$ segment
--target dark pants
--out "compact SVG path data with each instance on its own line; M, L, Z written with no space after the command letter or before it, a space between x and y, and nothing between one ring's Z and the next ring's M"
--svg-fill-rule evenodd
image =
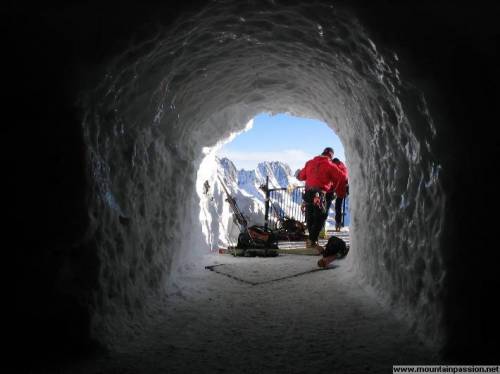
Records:
M326 219L325 208L326 201L324 193L316 190L307 190L304 194L303 199L306 204L306 209L305 213L306 217L306 221L309 234L309 239L314 242L317 242L319 234L323 227ZM314 203L314 198L317 192L320 194L321 203L319 206Z
M344 198L340 197L337 197L335 201L335 218L336 226L341 226L342 224L342 205Z

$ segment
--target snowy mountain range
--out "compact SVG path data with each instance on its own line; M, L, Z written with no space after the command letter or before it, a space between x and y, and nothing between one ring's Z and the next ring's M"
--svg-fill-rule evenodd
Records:
M298 181L287 164L276 161L259 163L255 170L237 170L233 162L227 158L219 158L213 155L203 161L198 174L198 193L200 197L200 218L205 236L212 250L230 245L236 245L239 229L234 220L233 212L226 200L227 196L224 190L223 183L232 197L236 200L238 206L250 225L256 224L264 225L265 199L265 193L260 187L267 182L265 177L269 177L269 188L286 188L290 189L297 186L303 186L303 182ZM300 201L294 201L290 209L299 209ZM288 191L283 191L279 194L285 195ZM330 225L333 217L329 217Z

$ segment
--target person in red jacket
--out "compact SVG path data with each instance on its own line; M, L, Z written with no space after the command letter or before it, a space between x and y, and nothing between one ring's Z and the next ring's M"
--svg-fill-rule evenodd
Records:
M347 168L344 163L343 163L337 158L333 158L333 163L338 166L339 169L344 172L346 178L345 182L332 186L335 191L336 196L335 203L335 220L336 226L335 230L339 232L342 225L342 204L348 193Z
M327 147L321 154L306 162L304 168L300 170L297 176L298 180L305 181L305 191L303 198L306 208L305 214L306 216L306 222L309 234L309 238L306 242L306 247L316 249L319 253L323 253L324 248L318 244L317 240L320 232L324 225L326 218L326 192L334 185L346 183L346 176L332 161L334 153L332 147Z

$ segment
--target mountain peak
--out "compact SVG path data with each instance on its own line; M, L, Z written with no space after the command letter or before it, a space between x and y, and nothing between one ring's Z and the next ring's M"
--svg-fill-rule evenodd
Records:
M288 164L278 161L268 161L260 162L255 170L237 170L233 162L229 159L225 157L221 157L223 158L217 159L225 179L232 182L242 188L246 189L251 188L248 186L259 186L266 182L266 177L269 177L269 183L271 188L286 188L294 179L291 169Z
M269 181L271 185L277 188L283 188L288 186L289 182L289 178L293 176L290 167L286 164L279 161L266 161L258 164L257 169L262 181L265 181L265 177L269 177Z
M238 171L235 166L233 162L229 159L225 157L221 158L217 158L219 164L223 173L224 178L233 182L236 183L238 182Z

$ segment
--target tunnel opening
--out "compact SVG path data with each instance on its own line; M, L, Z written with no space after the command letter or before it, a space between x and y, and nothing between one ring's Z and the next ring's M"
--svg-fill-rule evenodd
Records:
M85 99L84 137L88 152L92 185L90 196L91 237L95 240L101 267L98 277L99 288L94 295L92 333L110 344L125 330L137 328L139 320L154 312L165 298L163 290L189 262L192 249L206 246L200 225L195 185L198 166L204 157L203 150L243 129L250 119L262 112L286 112L301 117L316 118L328 124L343 140L350 164L352 203L352 265L361 280L375 289L387 304L399 310L425 340L434 344L442 344L443 280L446 273L441 238L445 197L441 187L440 167L432 149L436 130L422 93L399 76L397 55L380 52L355 18L349 13L328 5L263 6L268 13L249 7L241 17L233 17L236 11L230 3L214 3L201 12L122 54L110 64L104 79Z
M333 146L335 156L345 163L344 149L340 139L336 135L326 124L315 120L290 116L284 113L261 113L252 119L245 127L244 131L219 142L215 147L202 150L206 155L199 167L197 174L196 190L200 201L200 218L204 234L211 251L227 252L229 247L236 247L241 228L235 218L235 213L227 201L228 197L235 198L236 208L247 222L247 226L256 225L276 230L283 225L285 219L291 219L305 224L305 218L301 206L304 183L296 178L298 171L303 168L307 161L317 155L327 146ZM325 235L335 229L335 203L330 207L325 226ZM345 203L339 223L347 230L350 222L349 204ZM269 200L266 205L266 189L270 189Z

